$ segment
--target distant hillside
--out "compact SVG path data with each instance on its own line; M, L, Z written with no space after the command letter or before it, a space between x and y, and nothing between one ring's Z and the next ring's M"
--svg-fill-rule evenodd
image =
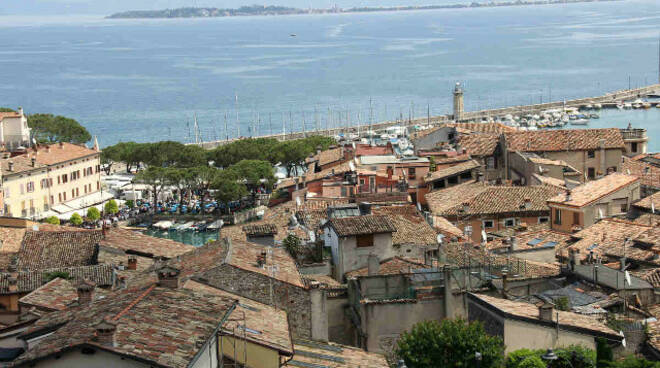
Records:
M340 8L318 9L303 9L280 6L272 6L259 5L245 6L234 9L206 8L192 8L194 7L159 10L129 11L113 14L105 18L113 19L132 18L187 18L210 17L243 16L274 15L309 14L342 13L370 12L424 10L463 8L498 7L507 6L523 6L590 2L609 1L620 1L618 0L510 0L512 1L488 2L479 2L438 5L416 6L378 7L365 7L344 9Z

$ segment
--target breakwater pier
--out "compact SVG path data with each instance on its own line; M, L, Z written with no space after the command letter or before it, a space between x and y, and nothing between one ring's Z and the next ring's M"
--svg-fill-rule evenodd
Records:
M544 111L560 109L583 108L588 105L600 104L602 108L615 108L619 104L626 101L632 101L636 99L656 96L660 97L660 84L654 84L638 88L615 91L599 96L527 105L519 105L501 108L472 111L462 111L463 101L463 92L458 85L454 92L454 112L450 114L402 120L384 121L372 124L357 125L346 127L338 127L329 129L285 132L258 136L260 138L274 138L282 141L302 138L313 135L322 135L333 136L341 134L355 133L368 130L376 131L399 125L418 125L437 124L451 122L477 122L496 117L501 117L507 115L519 115L538 114ZM234 141L240 138L234 138L226 140L221 140L193 143L209 149ZM654 102L650 104L655 108L660 102Z

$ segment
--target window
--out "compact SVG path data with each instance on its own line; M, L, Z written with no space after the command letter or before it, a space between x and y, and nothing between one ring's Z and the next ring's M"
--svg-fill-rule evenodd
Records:
M458 176L452 176L447 179L448 184L457 184L458 182Z
M61 202L62 202L62 193L58 193L58 201Z
M580 213L578 212L573 212L573 224L575 225L579 225L580 223Z
M587 154L588 158L595 158L595 151L591 150L593 151L588 151Z
M100 190L100 181L97 181L97 190Z
M627 203L621 203L620 208L621 209L620 212L622 213L626 213L628 210Z
M416 177L416 169L414 168L409 168L408 171L408 178L411 179L415 179Z
M485 229L489 229L494 227L494 220L483 220L482 223L483 228Z
M504 220L504 226L507 227L514 227L516 225L516 221L515 218L508 218Z
M561 217L561 210L559 209L554 209L554 222L556 225L560 225L562 224Z
M359 183L361 184L359 185L363 185L365 184L365 180L364 178L360 178Z
M79 188L77 188L75 189L76 195L76 197L79 196Z
M539 224L548 223L549 221L549 217L545 216L544 217L540 217L538 218L538 222Z
M74 198L75 198L75 189L72 189L72 192L71 197Z
M471 179L472 177L472 172L470 171L466 172L465 172L461 174L460 173L460 178L463 179Z
M496 167L496 161L494 157L488 157L486 160L486 169L495 169Z
M34 181L33 183L32 181L27 183L27 192L29 193L34 192Z
M343 186L341 188L341 195L342 197L346 197L347 195L347 187Z
M373 234L366 234L364 235L360 235L356 236L356 246L359 247L369 247L373 246L374 243L373 238L374 238Z
M589 167L588 170L588 178L591 179L595 179L595 168L591 167Z
M631 145L631 151L634 152L632 153L637 152L638 148L638 143L636 142L632 142Z

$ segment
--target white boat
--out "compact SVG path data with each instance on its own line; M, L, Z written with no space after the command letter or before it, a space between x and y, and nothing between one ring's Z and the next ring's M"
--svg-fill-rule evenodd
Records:
M632 104L632 107L636 109L642 108L643 106L643 105L639 103L634 103L636 104Z
M166 230L172 227L173 223L172 221L168 221L165 220L157 222L151 226L161 230Z
M657 105L656 103L656 108L659 108L660 110L660 103L658 103Z
M574 119L576 120L572 120L571 123L573 125L586 125L590 122L589 121L588 119Z
M648 102L644 102L642 105L642 106L644 109L648 109L651 108L652 105Z
M388 134L381 134L380 137L380 139L385 140L389 140L389 138L390 138Z
M408 149L402 152L403 156L412 156L414 155L414 151L410 149Z
M623 104L625 110L626 109L631 109L633 107L632 103L628 102L627 102Z
M602 108L602 104L598 103L596 103L595 105L594 103L594 108L596 109L600 109Z
M224 224L223 220L216 220L207 226L207 230L219 230Z
M348 136L349 139L352 140L357 140L359 138L358 134L354 133L349 133Z
M588 103L585 107L584 105L584 109L590 110L593 109L593 105L589 104Z
M173 228L178 231L183 231L188 230L194 225L194 221L190 221L176 226Z
M624 109L624 104L622 103L617 103L616 108L620 110Z

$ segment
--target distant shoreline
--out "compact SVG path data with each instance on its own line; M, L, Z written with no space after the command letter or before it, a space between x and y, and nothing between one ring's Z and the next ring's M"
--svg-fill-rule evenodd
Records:
M208 8L184 8L157 10L139 10L122 12L109 15L105 19L157 19L180 18L205 18L249 16L303 15L312 14L334 14L380 12L410 11L419 10L457 9L476 8L508 7L519 6L551 5L581 3L622 1L620 0L516 0L514 1L494 1L481 3L475 2L468 4L458 4L415 6L381 7L340 8L316 9L304 9L279 6L248 6L232 9Z

